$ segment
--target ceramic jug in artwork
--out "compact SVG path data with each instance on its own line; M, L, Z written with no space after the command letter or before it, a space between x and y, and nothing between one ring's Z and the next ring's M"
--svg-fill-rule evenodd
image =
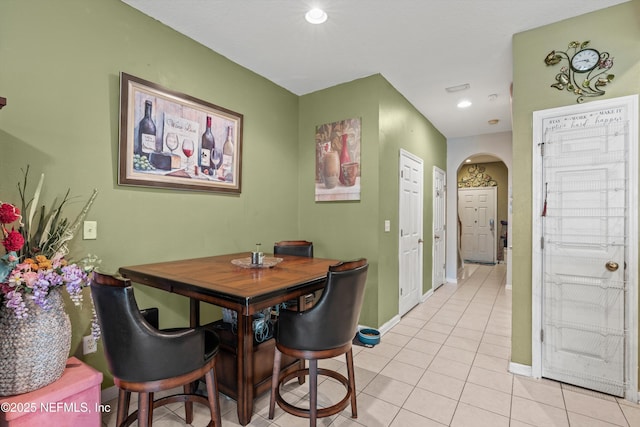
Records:
M340 164L340 160L337 152L333 151L329 151L324 155L323 160L323 178L326 189L331 189L335 187L338 183L341 171Z

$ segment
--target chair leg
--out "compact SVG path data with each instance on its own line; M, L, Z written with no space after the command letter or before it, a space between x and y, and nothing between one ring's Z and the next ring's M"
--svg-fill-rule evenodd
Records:
M140 392L138 399L138 427L151 427L151 422L150 417L151 415L150 404L152 404L149 393Z
M219 401L219 397L217 383L217 378L215 375L215 364L212 369L205 376L209 406L210 406L211 420L215 422L215 427L221 427L221 417Z
M153 392L149 392L149 400L148 409L149 407L148 414L148 427L152 427L153 409L155 396Z
M310 427L316 427L317 419L318 404L317 399L317 376L318 372L317 365L317 359L309 359L309 378L310 400L309 414L310 416Z
M352 349L349 349L346 355L347 370L350 390L351 396L352 418L357 418L357 413L356 390L354 370L353 356Z
M298 370L303 371L305 370L306 366L306 362L304 359L300 359L298 362ZM305 375L301 373L298 377L298 382L301 386L302 385L305 383L306 376Z
M272 373L271 386L271 390L269 410L269 420L274 418L275 407L276 393L278 392L282 353L275 346L274 357L274 361Z
M185 401L185 418L186 424L191 424L193 420L193 402L191 401ZM190 395L189 394L194 394L194 383L188 383L183 386L184 394Z
M127 418L129 407L130 401L130 397L131 393L122 389L119 389L118 396L116 426L119 427L123 424L125 419Z

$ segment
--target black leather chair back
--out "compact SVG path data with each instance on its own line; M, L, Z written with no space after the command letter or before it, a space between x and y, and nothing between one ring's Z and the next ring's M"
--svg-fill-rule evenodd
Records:
M283 241L275 243L273 249L274 255L280 254L289 255L309 257L313 257L313 243L303 240L295 240L293 241Z
M97 316L102 332L103 347L110 372L121 380L135 382L146 382L178 376L191 371L202 365L205 358L205 341L201 335L202 331L187 329L175 332L166 332L155 329L148 323L140 312L134 297L134 291L129 280L119 278L94 272L91 284L91 292Z
M328 349L338 348L352 341L356 332L364 296L368 265L366 259L361 259L356 261L346 262L331 266L327 275L327 282L321 297L311 309L301 312L296 312L288 310L282 310L279 316L276 339L278 343L290 348L302 350L318 351Z

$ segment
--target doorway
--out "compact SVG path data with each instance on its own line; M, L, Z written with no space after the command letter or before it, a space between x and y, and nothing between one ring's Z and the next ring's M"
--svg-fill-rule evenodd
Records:
M497 228L496 223L497 197L496 186L493 187L463 188L458 189L458 206L461 232L460 237L460 244L462 259L466 262L496 264Z
M433 173L433 237L432 252L433 256L432 263L432 287L433 291L446 282L445 273L446 241L446 211L445 207L446 197L446 173L441 169L434 166Z
M637 239L630 236L637 236L638 162L637 155L637 96L632 96L534 112L534 149L533 176L533 314L533 350L532 371L534 377L545 377L637 401Z
M399 316L403 315L420 302L422 292L423 262L423 197L424 167L422 159L404 150L400 150L399 226Z

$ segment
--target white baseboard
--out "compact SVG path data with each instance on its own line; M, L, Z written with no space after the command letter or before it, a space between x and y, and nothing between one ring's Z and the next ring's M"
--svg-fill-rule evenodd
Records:
M380 333L381 337L382 336L392 328L400 322L401 317L398 315L396 315L384 324L379 328L377 328ZM358 329L367 328L369 328L366 326L358 325Z
M433 288L422 295L420 302L423 303L430 297L434 294Z
M508 370L512 373L518 375L524 376L531 377L533 376L532 372L532 366L528 365L519 364L517 363L511 362L510 361Z
M505 287L506 290L512 290L512 285L510 284L506 284Z
M456 284L458 283L457 277L451 278L453 277L446 277L446 279L447 283Z

